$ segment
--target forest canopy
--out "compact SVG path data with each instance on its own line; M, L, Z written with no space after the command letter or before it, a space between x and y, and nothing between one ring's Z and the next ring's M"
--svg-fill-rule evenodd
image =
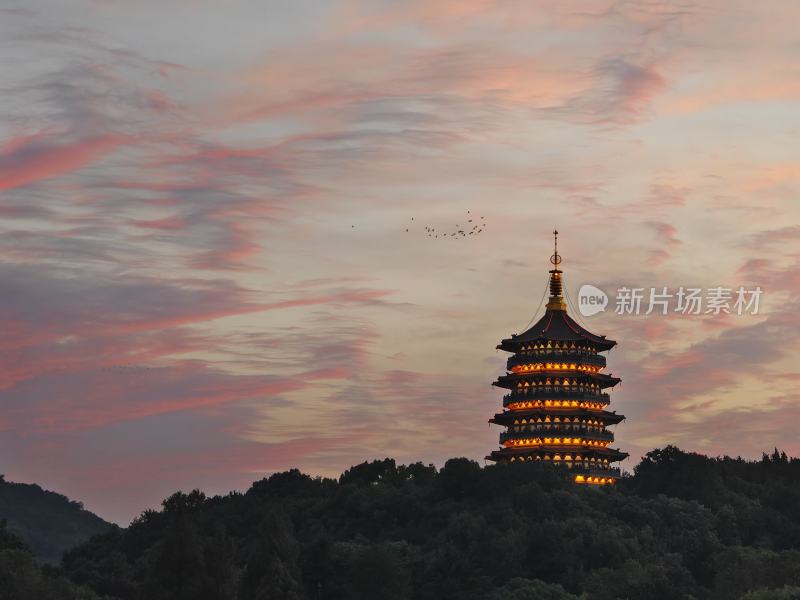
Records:
M754 462L731 457L711 458L669 446L649 452L631 475L602 488L572 484L565 470L529 463L483 467L465 458L450 459L440 470L425 464L398 465L391 459L372 461L349 468L338 479L314 478L295 470L278 473L253 484L247 492L207 498L201 491L179 492L164 500L161 511L146 511L126 529L115 528L66 553L62 573L73 582L101 596L123 600L412 600L617 600L707 599L712 600L800 600L800 461L777 451Z

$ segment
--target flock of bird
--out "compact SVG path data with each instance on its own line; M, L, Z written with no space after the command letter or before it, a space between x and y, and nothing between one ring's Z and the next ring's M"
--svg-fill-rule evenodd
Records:
M455 228L448 231L437 230L433 227L429 225L423 226L427 237L438 239L457 238L461 237L466 238L469 236L478 235L486 229L487 224L484 216L476 217L472 214L470 210L466 210L466 225L456 224ZM413 217L410 218L411 226L404 228L406 233L411 232L413 225L418 224ZM354 223L351 228L355 229Z
M474 217L469 209L466 213L466 225L456 224L455 229L446 230L442 231L428 225L424 225L424 230L427 236L435 239L440 237L441 239L466 237L479 234L485 230L486 226L485 216ZM410 226L404 230L408 234L411 230ZM416 223L413 216L409 221Z

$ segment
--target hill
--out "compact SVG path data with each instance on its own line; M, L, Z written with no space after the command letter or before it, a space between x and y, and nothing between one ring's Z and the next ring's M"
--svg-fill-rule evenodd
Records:
M102 600L90 590L75 585L68 580L55 568L40 563L23 540L8 530L5 523L0 520L0 600Z
M633 473L613 487L594 488L572 484L563 471L530 463L484 467L466 459L450 459L441 470L420 464L399 466L389 459L354 466L337 480L309 477L293 469L257 482L245 493L209 498L200 492L177 493L164 501L162 511L146 511L127 529L114 529L65 554L63 567L68 578L99 593L126 600L451 600L692 600L786 600L800 598L800 461L777 452L756 462L735 458L710 458L670 447L650 452Z
M8 482L0 475L0 520L5 520L10 531L19 535L32 549L36 556L48 562L59 563L64 551L77 545L94 535L108 531L112 526L101 518L84 509L82 504L71 500L60 494L42 489L39 485Z

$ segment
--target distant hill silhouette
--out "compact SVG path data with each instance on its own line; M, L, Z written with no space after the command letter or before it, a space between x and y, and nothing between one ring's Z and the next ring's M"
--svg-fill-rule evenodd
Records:
M5 520L9 531L15 533L26 542L36 556L45 561L52 563L59 563L64 551L77 545L94 535L108 531L112 525L85 509L81 503L73 501L58 493L44 490L39 485L8 482L0 475L0 521Z
M0 600L105 600L84 587L77 586L71 582L57 569L41 562L35 557L27 544L15 534L8 530L4 521L0 520Z
M63 569L73 582L119 600L621 600L799 600L800 591L800 461L777 451L759 461L708 457L669 447L650 452L629 477L622 478L615 487L593 488L572 484L567 471L533 463L494 465L484 468L465 458L450 459L441 470L421 464L399 466L391 459L359 464L335 479L313 478L292 469L257 482L245 493L209 498L199 491L175 494L164 501L162 511L146 511L126 529L115 528L65 554Z

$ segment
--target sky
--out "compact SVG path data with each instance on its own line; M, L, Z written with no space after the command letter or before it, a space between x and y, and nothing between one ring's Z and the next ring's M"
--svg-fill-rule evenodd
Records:
M505 369L506 355L494 346L534 318L545 288L554 228L558 228L566 287L574 299L581 284L593 284L613 296L607 311L581 320L591 331L619 341L608 357L608 371L621 378L610 408L628 416L614 431L630 471L646 451L669 444L704 453L756 457L777 447L798 456L800 309L800 159L796 151L800 125L800 5L795 1L743 2L404 0L400 1L0 0L0 473L64 493L106 518L123 524L176 490L239 491L270 473L295 467L315 475L335 476L357 462L383 457L441 465L449 457L466 456L479 461L498 445L499 428L486 422L500 408L503 391L490 385ZM758 314L616 314L613 295L621 287L762 287ZM425 226L449 233L472 219L486 223L480 235L428 237Z

